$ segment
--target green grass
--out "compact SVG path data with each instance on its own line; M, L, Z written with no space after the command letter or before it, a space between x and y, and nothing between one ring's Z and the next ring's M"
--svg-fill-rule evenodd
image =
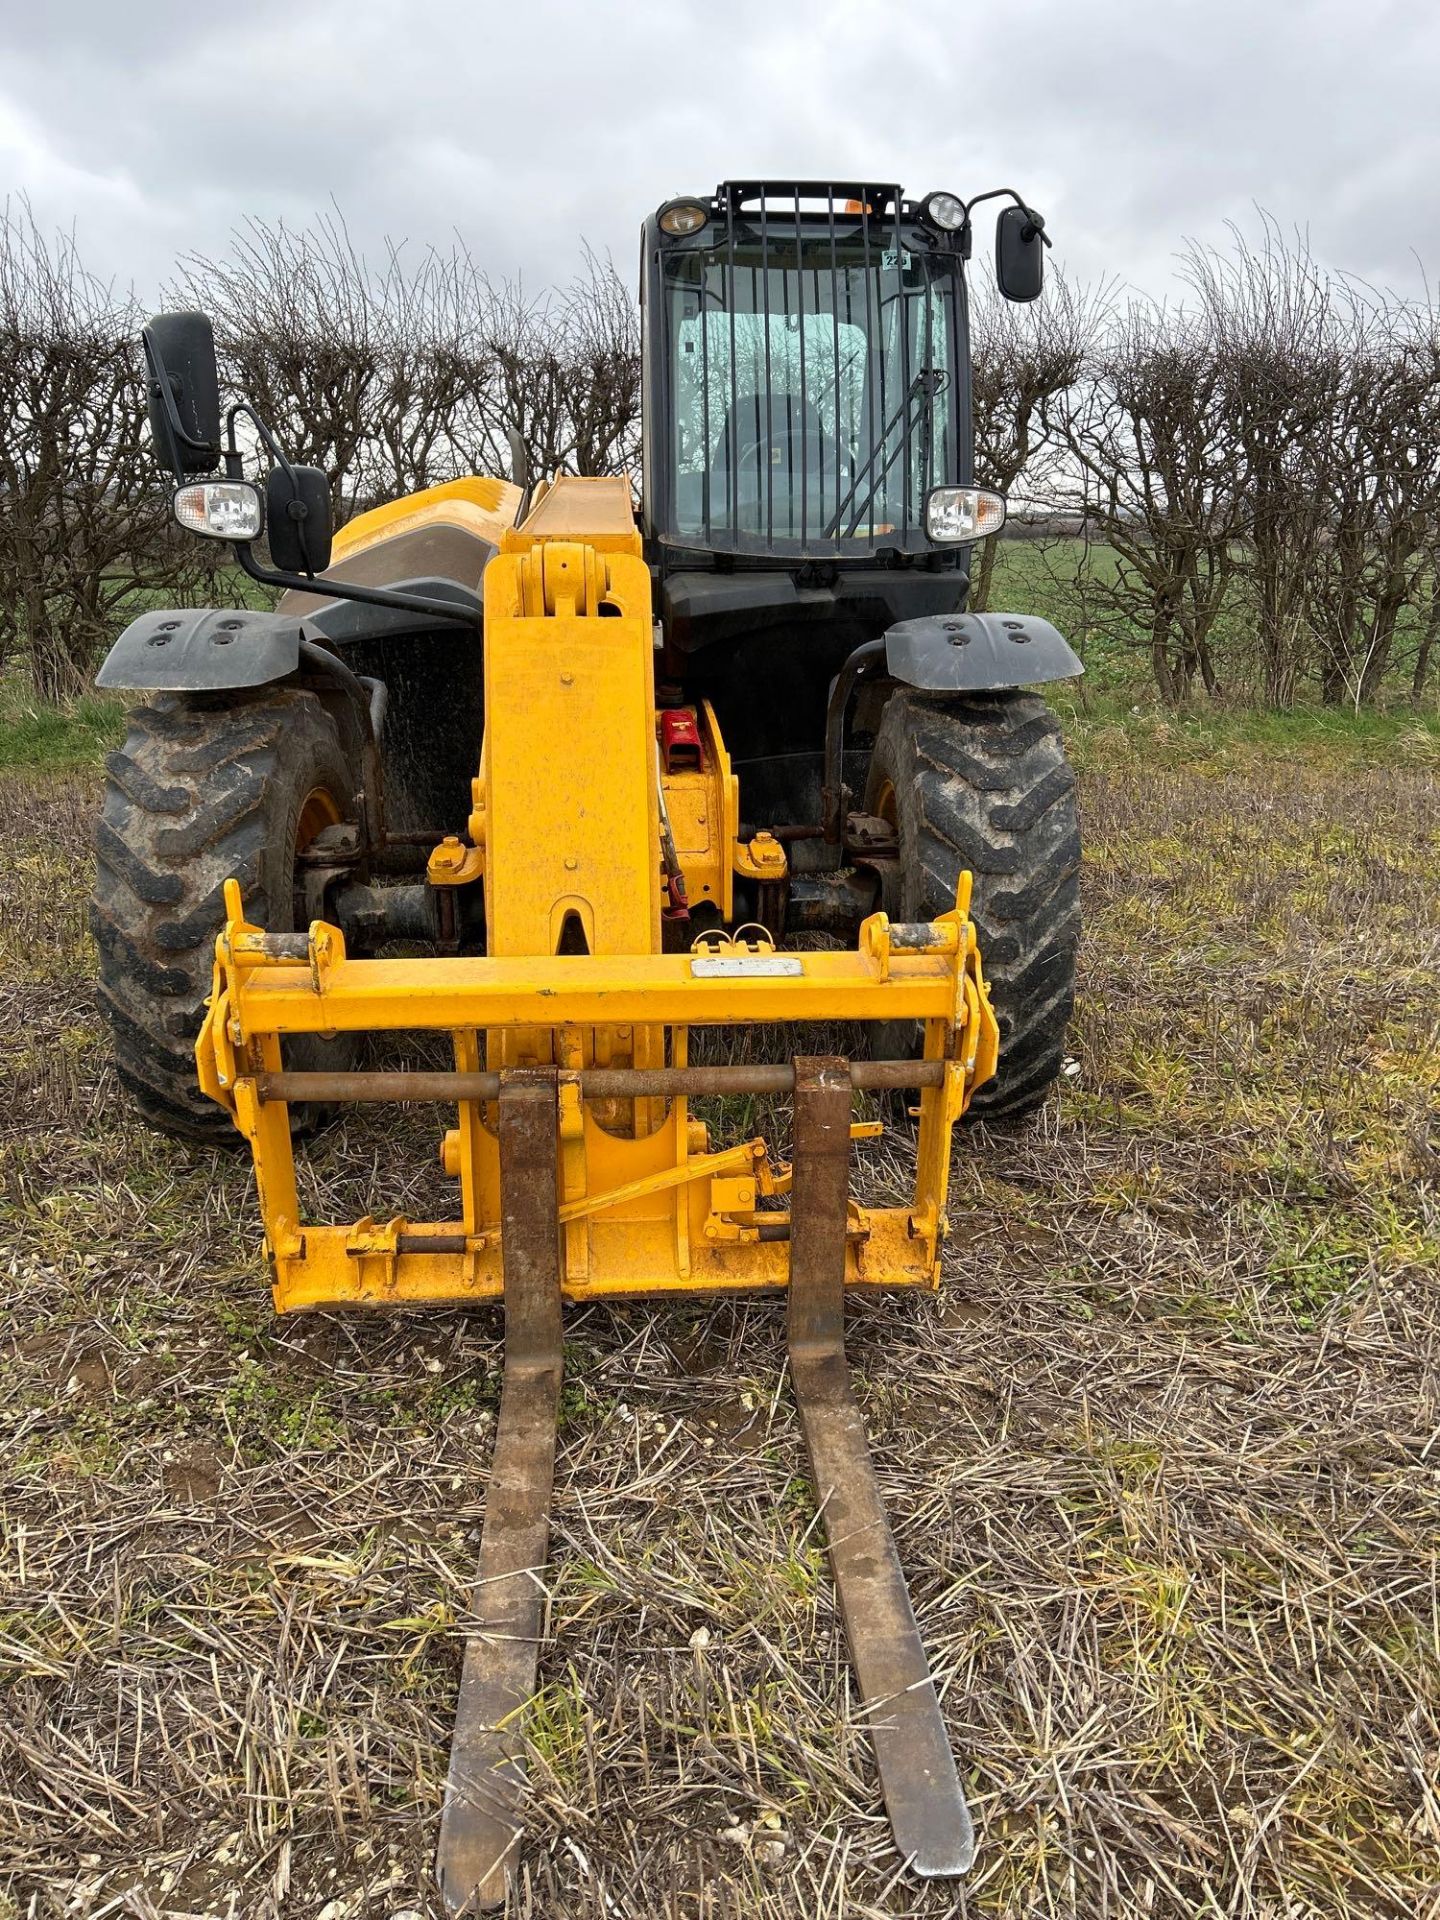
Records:
M106 753L122 738L125 707L120 699L92 692L65 709L50 708L37 700L17 675L0 675L0 770L55 768L80 768L98 765Z
M1408 708L1358 712L1306 704L1288 712L1203 701L1179 713L1162 706L1149 688L1132 695L1091 689L1087 681L1069 681L1047 690L1064 727L1072 757L1081 767L1135 760L1176 767L1222 766L1276 759L1319 767L1341 764L1440 767L1440 713L1418 713Z

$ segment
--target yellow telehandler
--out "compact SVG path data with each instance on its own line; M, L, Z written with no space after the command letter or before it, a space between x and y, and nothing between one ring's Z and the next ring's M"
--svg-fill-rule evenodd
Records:
M1024 301L1041 292L1044 221L1015 194L909 197L874 183L741 181L663 204L642 228L643 484L603 477L464 478L359 514L332 538L326 474L292 463L245 402L222 414L213 330L204 314L161 314L144 329L152 428L183 527L230 544L241 569L283 594L274 610L148 611L121 634L98 683L144 695L108 765L92 915L118 1074L145 1119L187 1139L249 1141L277 1310L503 1302L507 1359L440 1835L437 1879L452 1914L503 1903L520 1858L527 1716L541 1656L565 1301L784 1288L791 1375L882 1793L902 1863L917 1876L962 1875L974 1854L971 1824L846 1370L842 1323L846 1287L938 1284L953 1128L964 1113L1016 1114L1040 1101L1057 1070L1073 996L1079 845L1073 786L1053 716L1032 687L1082 670L1044 619L965 610L971 546L1001 526L1004 500L973 485L965 273L977 199L1002 197L995 256L1001 292ZM301 1217L293 1143L319 1112L374 1101L430 1102L444 1114L438 1153L456 1194L448 1219ZM847 1182L856 1090L904 1093L917 1120L915 1188L906 1206L862 1205ZM719 1065L690 1060L693 1029L811 1021L863 1023L858 1055ZM690 1103L739 1092L794 1099L789 1163L759 1139L717 1146ZM452 1066L362 1064L360 1035L442 1034ZM245 417L274 464L261 484L246 479L236 420Z

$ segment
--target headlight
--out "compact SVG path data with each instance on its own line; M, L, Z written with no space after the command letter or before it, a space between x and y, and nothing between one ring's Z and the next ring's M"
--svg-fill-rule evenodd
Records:
M173 516L183 528L205 536L230 541L247 542L258 538L263 528L263 504L259 488L245 481L210 481L181 486L173 497Z
M922 209L925 216L932 224L946 232L956 231L963 225L966 211L963 201L952 193L940 191L930 194L923 203Z
M1006 518L1006 500L1000 493L982 489L949 486L932 489L925 501L925 523L927 536L933 542L944 544L964 543L998 533Z
M674 237L683 237L697 232L707 223L709 216L705 207L698 202L683 200L670 203L661 210L658 216L658 223L662 231Z

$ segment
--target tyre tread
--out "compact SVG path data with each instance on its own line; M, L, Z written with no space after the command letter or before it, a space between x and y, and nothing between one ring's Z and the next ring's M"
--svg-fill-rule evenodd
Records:
M269 688L252 700L228 704L166 696L130 712L124 745L107 757L103 805L95 830L96 865L89 920L99 953L100 1005L108 1023L116 1073L141 1117L169 1135L207 1144L239 1144L228 1115L201 1093L196 1077L194 1047L211 981L215 936L223 916L223 883L233 874L245 888L247 913L268 925L282 903L268 899L264 879L266 840L275 828L268 796L283 791L285 769L304 763L306 754L335 757L339 747L332 722L317 699L298 688Z
M969 1112L988 1119L1017 1116L1038 1106L1060 1072L1074 999L1074 974L1080 935L1080 835L1074 776L1065 757L1059 722L1041 697L1023 692L941 699L903 688L888 701L875 746L871 807L881 778L890 780L902 813L901 846L913 850L901 881L907 911L928 918L952 904L959 873L968 867L975 878L972 910L979 932L981 956L1002 1032L998 1076L975 1094Z

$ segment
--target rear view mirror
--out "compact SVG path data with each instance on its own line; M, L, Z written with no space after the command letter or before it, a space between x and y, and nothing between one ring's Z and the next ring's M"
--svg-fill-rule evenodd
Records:
M1043 223L1039 216L1022 206L1009 206L998 216L996 234L996 274L1001 293L1013 302L1029 302L1038 297L1043 286Z
M276 467L267 478L265 517L272 565L281 572L312 574L322 572L330 565L332 537L329 479L324 470L306 466Z
M149 417L153 441L157 455L181 483L189 475L212 472L220 461L221 430L218 376L212 323L207 315L195 311L155 315L141 332L146 359Z

